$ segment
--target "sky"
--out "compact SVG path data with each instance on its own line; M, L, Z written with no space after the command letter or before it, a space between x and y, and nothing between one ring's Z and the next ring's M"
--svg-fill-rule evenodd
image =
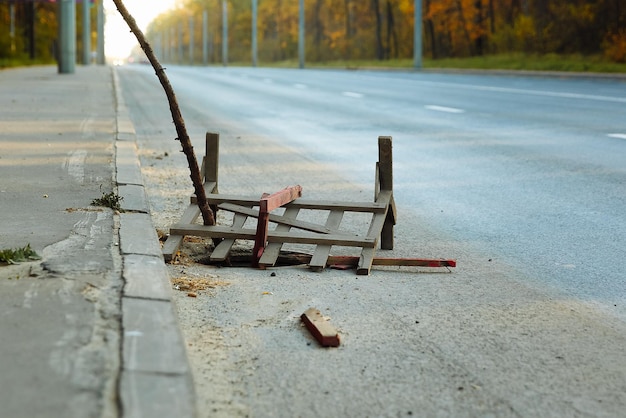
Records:
M135 37L130 31L127 25L116 8L112 0L104 0L105 16L105 55L109 58L126 58L138 43ZM149 23L160 14L175 7L177 0L122 0L125 6L136 21L142 31L145 31Z

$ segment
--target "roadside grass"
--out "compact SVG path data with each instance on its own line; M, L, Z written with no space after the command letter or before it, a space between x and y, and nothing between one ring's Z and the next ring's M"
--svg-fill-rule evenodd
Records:
M571 54L572 55L508 53L464 58L424 59L422 65L424 69L446 69L541 71L576 72L603 73L621 73L626 74L626 63L617 63L610 61L601 55L593 55ZM401 69L412 70L414 64L412 59L392 59L390 60L339 60L320 62L307 61L305 64L306 68L351 69ZM284 68L298 68L300 62L296 59L274 62L259 62L259 66L263 67ZM228 65L237 66L250 66L250 62L232 62Z
M42 60L40 59L32 60L28 58L0 58L0 70L3 69L21 67L31 66L50 65L55 64L55 60Z
M14 264L27 261L40 260L41 258L35 251L31 249L30 244L27 244L25 247L12 249L8 249L0 250L0 264Z

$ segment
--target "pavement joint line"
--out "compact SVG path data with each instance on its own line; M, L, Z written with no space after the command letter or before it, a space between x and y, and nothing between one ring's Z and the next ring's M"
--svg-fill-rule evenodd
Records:
M118 75L115 67L111 67L116 109L115 178L118 189L122 188L137 212L119 215L119 249L123 267L121 272L124 285L122 296L122 364L120 372L119 397L125 416L148 416L155 411L155 404L171 397L172 390L177 393L179 402L167 404L170 412L181 418L197 417L195 391L185 345L173 304L168 271L158 245L158 239L151 218L136 145L136 132L124 100ZM138 369L132 366L139 355L132 350L138 338L144 338L144 332L153 355L145 352L141 353L143 363L153 361L152 370ZM155 353L180 353L183 371L170 371L158 370L164 364ZM139 252L124 245L123 237L127 237L132 233L134 242L144 242L149 251ZM140 336L125 336L126 325L141 329ZM141 279L154 281L151 285L139 285ZM145 274L142 278L143 266L154 274ZM143 390L138 389L137 381L143 382L139 385ZM163 385L163 378L170 383ZM136 313L133 317L129 317L130 312ZM155 323L160 319L166 323ZM124 169L120 174L120 164ZM151 385L150 379L156 379ZM146 245L153 241L153 245Z

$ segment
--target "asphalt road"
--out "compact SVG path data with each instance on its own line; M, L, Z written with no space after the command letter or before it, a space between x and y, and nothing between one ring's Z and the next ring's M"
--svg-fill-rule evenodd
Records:
M359 184L372 177L372 162L376 160L376 136L392 135L394 139L394 182L396 201L410 221L397 229L407 248L420 248L431 256L455 257L444 249L429 250L429 245L411 231L412 225L427 225L434 236L452 237L471 246L472 256L483 262L498 261L521 273L523 282L593 304L622 319L626 319L626 268L622 262L626 253L626 110L626 82L617 80L392 72L170 67L166 70L187 116L200 139L203 131L227 126L233 131L250 133L335 168L342 177ZM154 75L149 67L130 67L131 70Z
M219 192L257 196L299 183L306 198L372 200L378 135L394 136L394 194L398 209L394 249L379 255L397 257L457 258L459 265L450 273L442 269L374 268L369 276L328 269L319 274L297 266L265 270L208 267L195 263L168 266L172 278L213 280L216 285L192 298L182 291L173 294L193 373L200 417L443 416L553 417L622 416L626 406L626 330L622 265L624 224L620 216L624 198L624 83L600 81L407 73L279 70L273 69L167 67L197 154L202 154L205 131L220 132ZM192 190L164 95L150 67L138 66L117 68L124 97L134 126L154 226L166 230L180 218ZM338 349L321 349L301 325L300 314L310 307L319 308L339 330L342 342ZM340 226L366 231L370 221L345 217ZM189 242L186 252L206 256L205 247Z

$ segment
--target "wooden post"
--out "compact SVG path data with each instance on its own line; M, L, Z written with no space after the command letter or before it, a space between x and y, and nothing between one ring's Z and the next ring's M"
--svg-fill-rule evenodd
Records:
M392 149L392 138L389 136L381 136L378 138L379 154L379 159L377 167L377 181L376 200L378 200L378 193L381 191L389 191L393 193L393 172ZM394 227L396 220L396 212L395 203L391 194L390 206L381 232L381 239L380 243L381 249L385 249L389 250L393 249L394 243Z
M206 183L215 182L215 187L211 193L218 193L219 150L219 134L207 132L206 135L206 157L204 171L204 180Z

